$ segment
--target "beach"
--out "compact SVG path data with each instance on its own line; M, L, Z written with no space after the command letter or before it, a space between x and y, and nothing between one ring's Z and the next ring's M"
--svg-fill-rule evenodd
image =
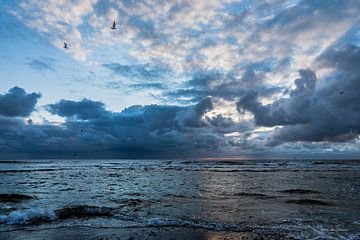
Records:
M157 228L153 227L141 228L108 228L96 229L89 227L68 227L64 228L46 229L35 231L31 231L21 230L3 233L1 239L28 240L47 239L60 240L83 239L112 240L137 240L174 239L174 240L187 239L200 239L225 240L223 239L232 240L241 239L245 240L256 239L270 240L281 239L288 239L284 236L279 234L269 233L237 232L215 231L200 229L172 227Z

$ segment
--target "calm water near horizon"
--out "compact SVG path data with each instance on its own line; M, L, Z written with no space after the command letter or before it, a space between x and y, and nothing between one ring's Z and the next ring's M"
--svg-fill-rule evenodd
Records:
M249 231L260 231L282 233L286 238L303 239L360 239L360 161L352 160L161 160L1 160L0 168L0 237L13 230L27 231L70 226L84 226L93 228L160 227L174 226L234 232Z

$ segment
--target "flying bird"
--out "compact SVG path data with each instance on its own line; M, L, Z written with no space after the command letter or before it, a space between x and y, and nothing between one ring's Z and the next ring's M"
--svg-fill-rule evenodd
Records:
M63 46L64 49L68 49L68 46L66 42L64 42L64 48Z
M112 26L111 29L115 30L116 28L116 22L114 21Z
M339 94L343 94L344 92L345 91L340 91Z

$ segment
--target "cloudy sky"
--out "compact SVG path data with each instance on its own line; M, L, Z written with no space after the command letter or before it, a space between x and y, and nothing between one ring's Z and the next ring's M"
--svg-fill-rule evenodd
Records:
M253 158L304 157L358 158L360 154L360 0L217 0L177 1L121 0L0 0L0 158L46 158L50 157L69 158L120 158L247 157ZM115 30L110 28L114 20L117 24ZM65 41L69 49L63 48Z

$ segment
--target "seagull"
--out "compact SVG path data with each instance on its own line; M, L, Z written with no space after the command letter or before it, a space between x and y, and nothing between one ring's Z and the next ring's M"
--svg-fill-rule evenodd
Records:
M340 91L339 94L343 94L344 92L345 91Z
M67 49L68 49L68 47L66 42L64 42L64 47L62 48Z
M114 21L112 26L111 29L115 30L116 29L115 25L116 27L116 22Z

